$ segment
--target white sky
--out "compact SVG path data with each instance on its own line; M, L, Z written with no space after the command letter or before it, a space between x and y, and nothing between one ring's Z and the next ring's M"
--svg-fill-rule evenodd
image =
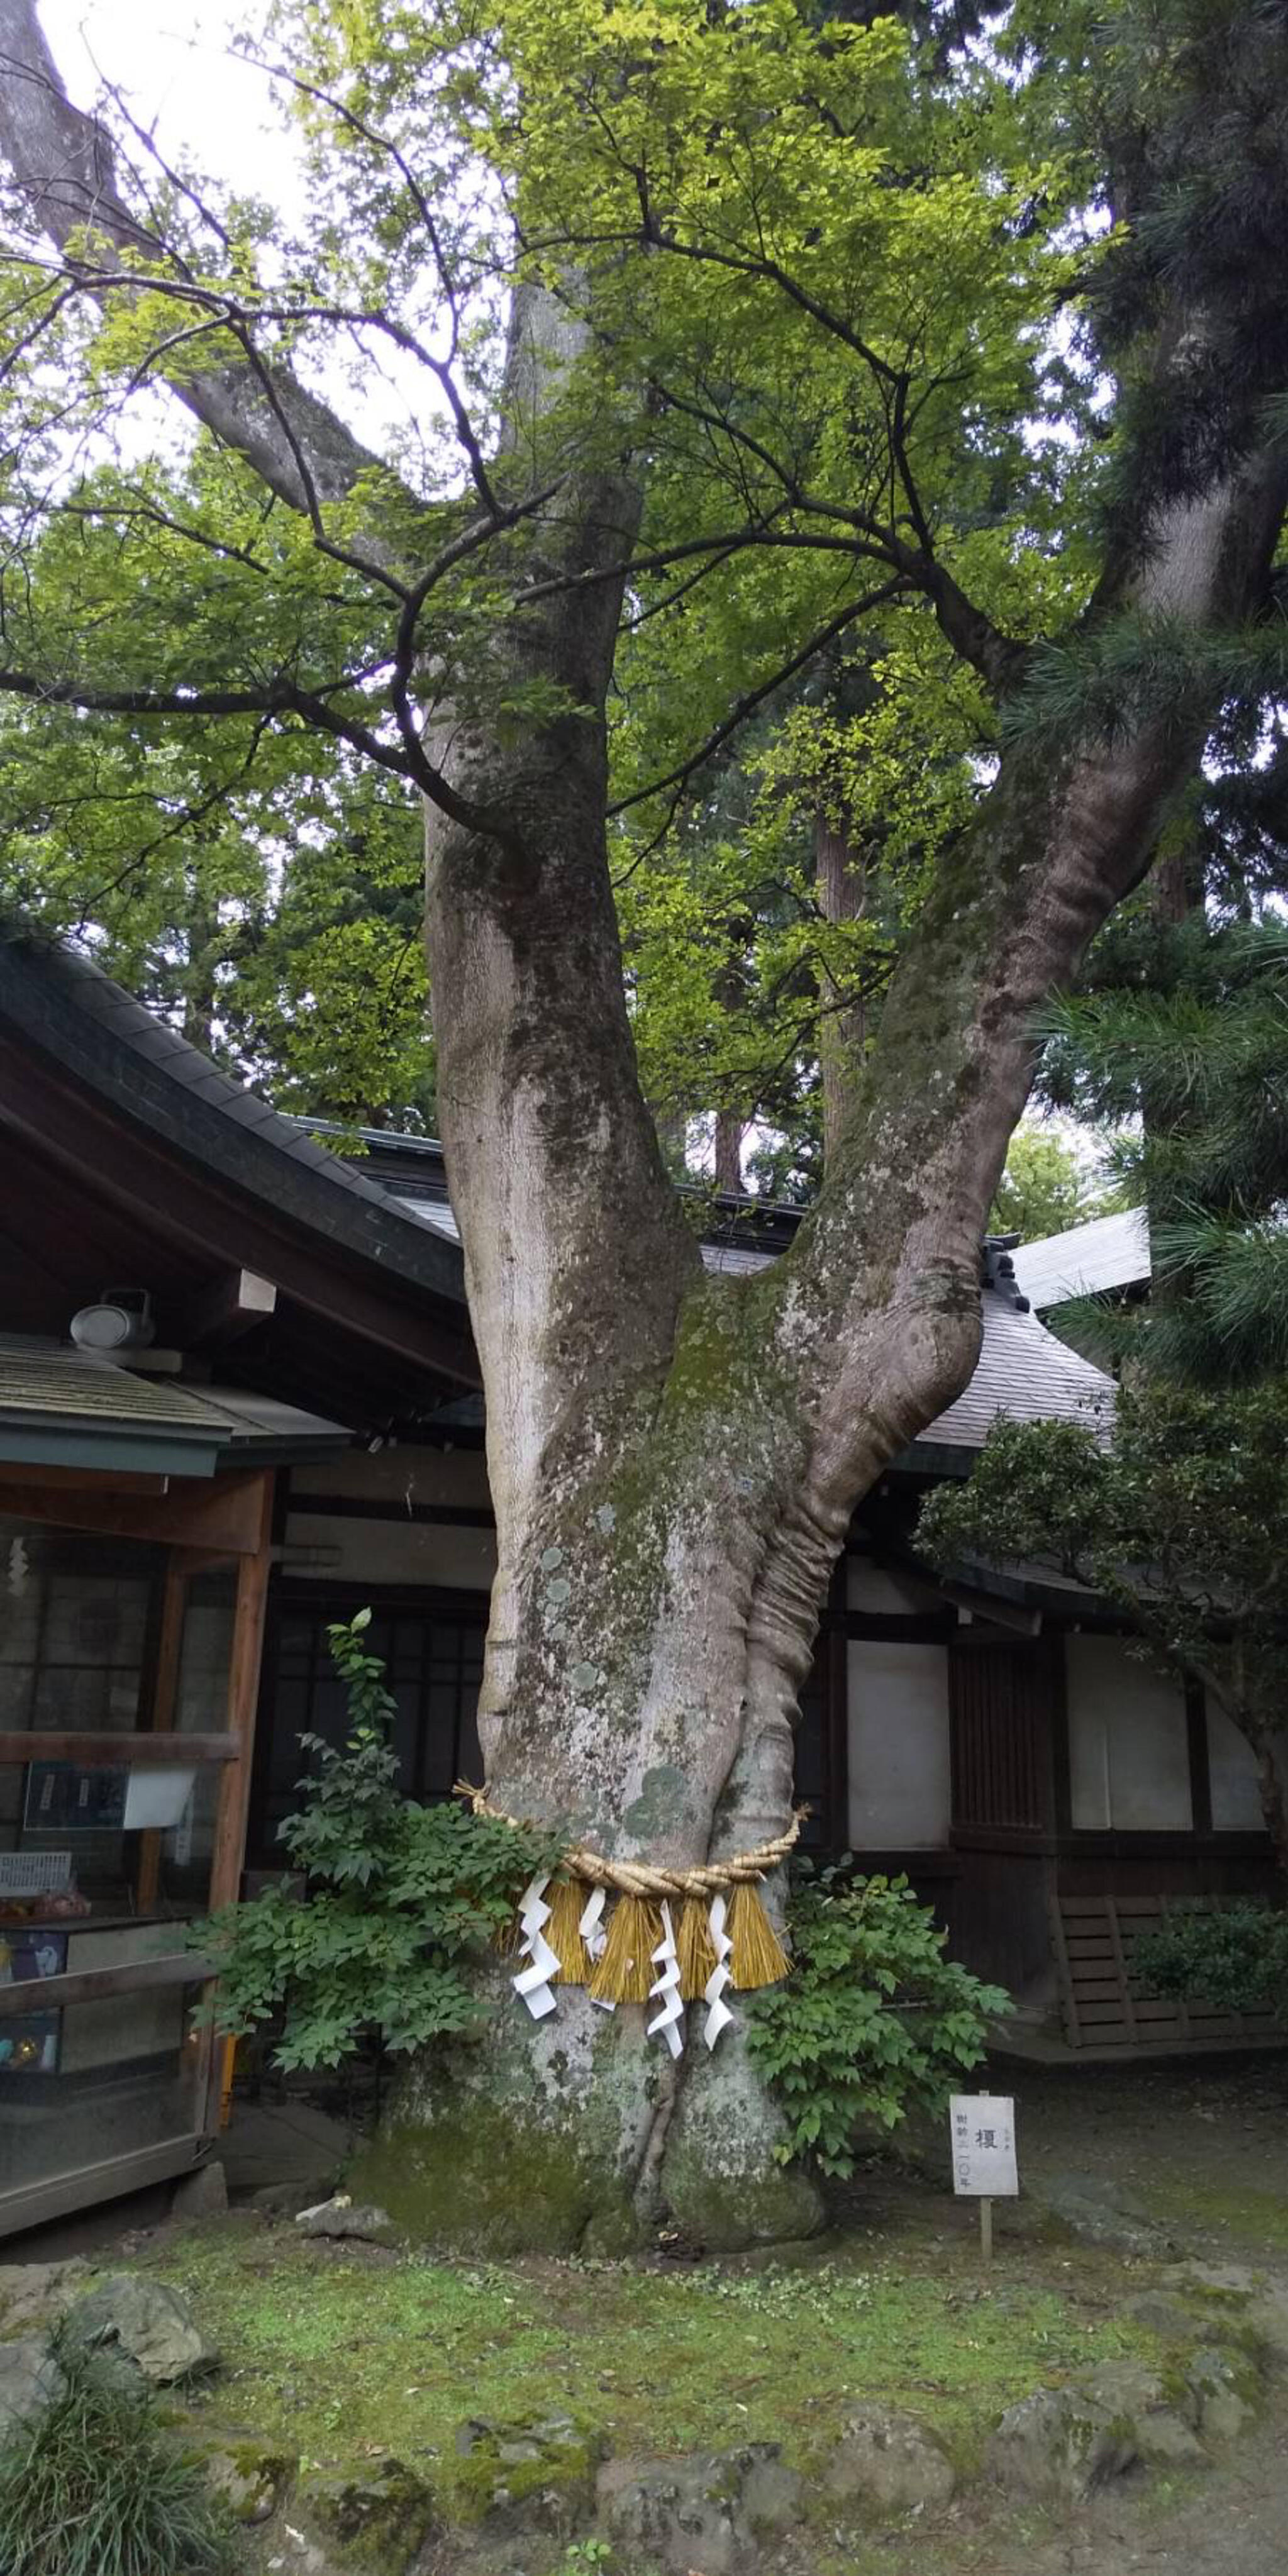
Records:
M103 79L129 92L131 111L145 127L154 123L163 150L183 143L212 173L240 189L278 197L277 179L286 180L290 159L261 72L229 56L229 37L251 12L229 0L200 0L191 8L181 0L41 0L40 20L57 63L77 104L89 106Z

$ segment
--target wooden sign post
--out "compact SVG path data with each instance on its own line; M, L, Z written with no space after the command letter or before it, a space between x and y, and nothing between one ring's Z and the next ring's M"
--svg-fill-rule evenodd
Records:
M993 2247L992 2204L995 2197L1018 2197L1018 2176L1015 2139L1014 2101L1010 2096L951 2096L950 2109L954 2188L955 2194L979 2199L981 2255L985 2265L991 2264Z

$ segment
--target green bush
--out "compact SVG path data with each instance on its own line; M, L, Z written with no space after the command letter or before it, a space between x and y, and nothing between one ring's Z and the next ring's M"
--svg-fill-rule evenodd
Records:
M5 2576L231 2576L239 2562L232 2527L212 2496L200 2464L179 2451L154 2424L148 2392L122 2385L91 2358L68 2347L57 2353L66 2384L42 2416L12 2433L0 2449L0 2568Z
M891 2130L913 2110L940 2111L956 2083L985 2053L987 2024L1010 2009L1010 1998L944 1955L947 1937L902 1878L854 1876L843 1863L820 1872L798 1870L788 1910L793 1959L790 1978L748 1999L748 2049L753 2063L772 2084L790 2125L783 2156L810 2155L828 2176L848 2176L863 2131Z
M337 2066L373 2035L390 2052L405 2052L476 2026L482 2009L473 1976L482 1945L512 1917L521 1889L537 1870L553 1868L566 1837L478 1818L461 1805L418 1806L403 1795L389 1738L395 1706L384 1685L383 1666L364 1649L369 1610L328 1630L332 1656L346 1688L352 1725L342 1751L311 1735L300 1738L316 1765L300 1784L302 1808L278 1829L289 1863L304 1879L303 1894L272 1888L254 1900L223 1910L193 1932L194 1941L216 1962L220 1986L212 2010L219 2029L244 2034L281 2012L283 2026L275 2061L284 2068Z
M1273 2011L1279 2019L1288 2020L1288 1913L1252 1900L1213 1908L1179 1907L1169 1913L1158 1931L1137 1943L1133 1959L1134 1976L1155 1992L1201 2000L1228 2011Z

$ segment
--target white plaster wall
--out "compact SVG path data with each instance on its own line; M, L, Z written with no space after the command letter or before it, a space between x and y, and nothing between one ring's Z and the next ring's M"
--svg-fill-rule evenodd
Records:
M850 1640L848 1648L849 1828L851 1843L858 1849L943 1848L950 1837L951 1797L947 1650L943 1645Z
M1209 1698L1207 1708L1207 1732L1213 1827L1220 1831L1264 1831L1264 1823L1258 1791L1256 1764L1250 1745L1223 1710ZM1288 1777L1288 1733L1278 1739L1277 1759L1281 1775Z
M1129 1654L1120 1640L1107 1636L1073 1635L1066 1640L1066 1659L1072 1824L1079 1830L1191 1830L1192 1812L1185 1705L1182 1689Z

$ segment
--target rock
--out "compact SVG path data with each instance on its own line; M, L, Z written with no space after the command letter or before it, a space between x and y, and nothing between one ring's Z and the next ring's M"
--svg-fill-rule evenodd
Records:
M1195 2429L1199 2419L1199 2399L1184 2381L1171 2395L1160 2375L1139 2362L1112 2359L1099 2365L1080 2380L1079 2386L1114 2423L1128 2429L1141 2459L1156 2465L1201 2465L1204 2456Z
M698 2568L704 2576L745 2576L758 2537L789 2528L800 2516L803 2481L781 2465L777 2445L749 2445L739 2451L652 2462L612 2461L599 2474L597 2497L602 2525L628 2568L637 2564L666 2571L666 2576L690 2576Z
M355 2204L347 2194L337 2194L326 2201L297 2211L295 2225L302 2235L312 2238L349 2239L386 2246L393 2246L398 2240L393 2222L386 2211L374 2204Z
M1153 2219L1145 2205L1126 2189L1095 2174L1066 2173L1036 2187L1034 2196L1080 2240L1130 2255L1155 2257L1174 2250L1173 2240Z
M248 2207L268 2219L294 2219L301 2211L328 2200L334 2192L336 2174L332 2171L299 2181L275 2182L255 2189L250 2195Z
M602 2446L598 2435L568 2412L554 2412L501 2426L474 2418L457 2428L454 2445L459 2465L451 2482L452 2507L463 2521L477 2525L487 2537L530 2533L565 2537L591 2509L594 2498L594 2471Z
M33 2420L60 2394L65 2381L44 2335L32 2335L0 2343L0 2442L19 2425Z
M1133 2432L1101 2409L1084 2392L1066 2388L1039 2391L1005 2411L991 2438L985 2459L990 2474L1011 2493L1059 2505L1075 2504L1132 2467L1140 2456Z
M112 2276L74 2304L62 2329L74 2342L129 2365L155 2385L170 2385L216 2369L220 2356L198 2329L186 2299L167 2285L137 2275L123 2274Z
M840 2504L866 2503L885 2513L944 2507L952 2498L956 2482L954 2469L938 2441L913 2417L880 2405L867 2405L850 2417L841 2439L823 2473L827 2494Z
M239 2523L253 2527L269 2520L280 2505L299 2464L284 2455L271 2453L250 2438L208 2453L204 2463L208 2482Z
M1248 2362L1212 2345L1194 2352L1188 2364L1185 2377L1198 2409L1199 2427L1205 2439L1221 2443L1237 2438L1255 2412L1259 2387L1256 2371Z
M229 2207L225 2168L217 2158L200 2165L179 2180L174 2189L171 2204L171 2218L187 2222L225 2213Z
M37 2324L50 2325L58 2320L81 2292L88 2274L87 2263L77 2259L64 2262L0 2265L0 2333L10 2335Z
M310 2477L299 2496L305 2544L313 2542L310 2526L315 2526L324 2559L335 2549L345 2569L371 2570L374 2576L402 2576L426 2546L437 2524L431 2491L415 2473L397 2460L387 2459L363 2477L342 2474Z
M1172 2268L1165 2277L1169 2285L1192 2296L1209 2339L1220 2341L1219 2323L1223 2317L1234 2330L1235 2339L1254 2348L1274 2367L1288 2367L1288 2280L1242 2265L1193 2262Z
M1130 2318L1166 2340L1173 2342L1190 2342L1207 2330L1209 2322L1194 2304L1185 2302L1173 2291L1151 2290L1132 2300L1126 2311Z

